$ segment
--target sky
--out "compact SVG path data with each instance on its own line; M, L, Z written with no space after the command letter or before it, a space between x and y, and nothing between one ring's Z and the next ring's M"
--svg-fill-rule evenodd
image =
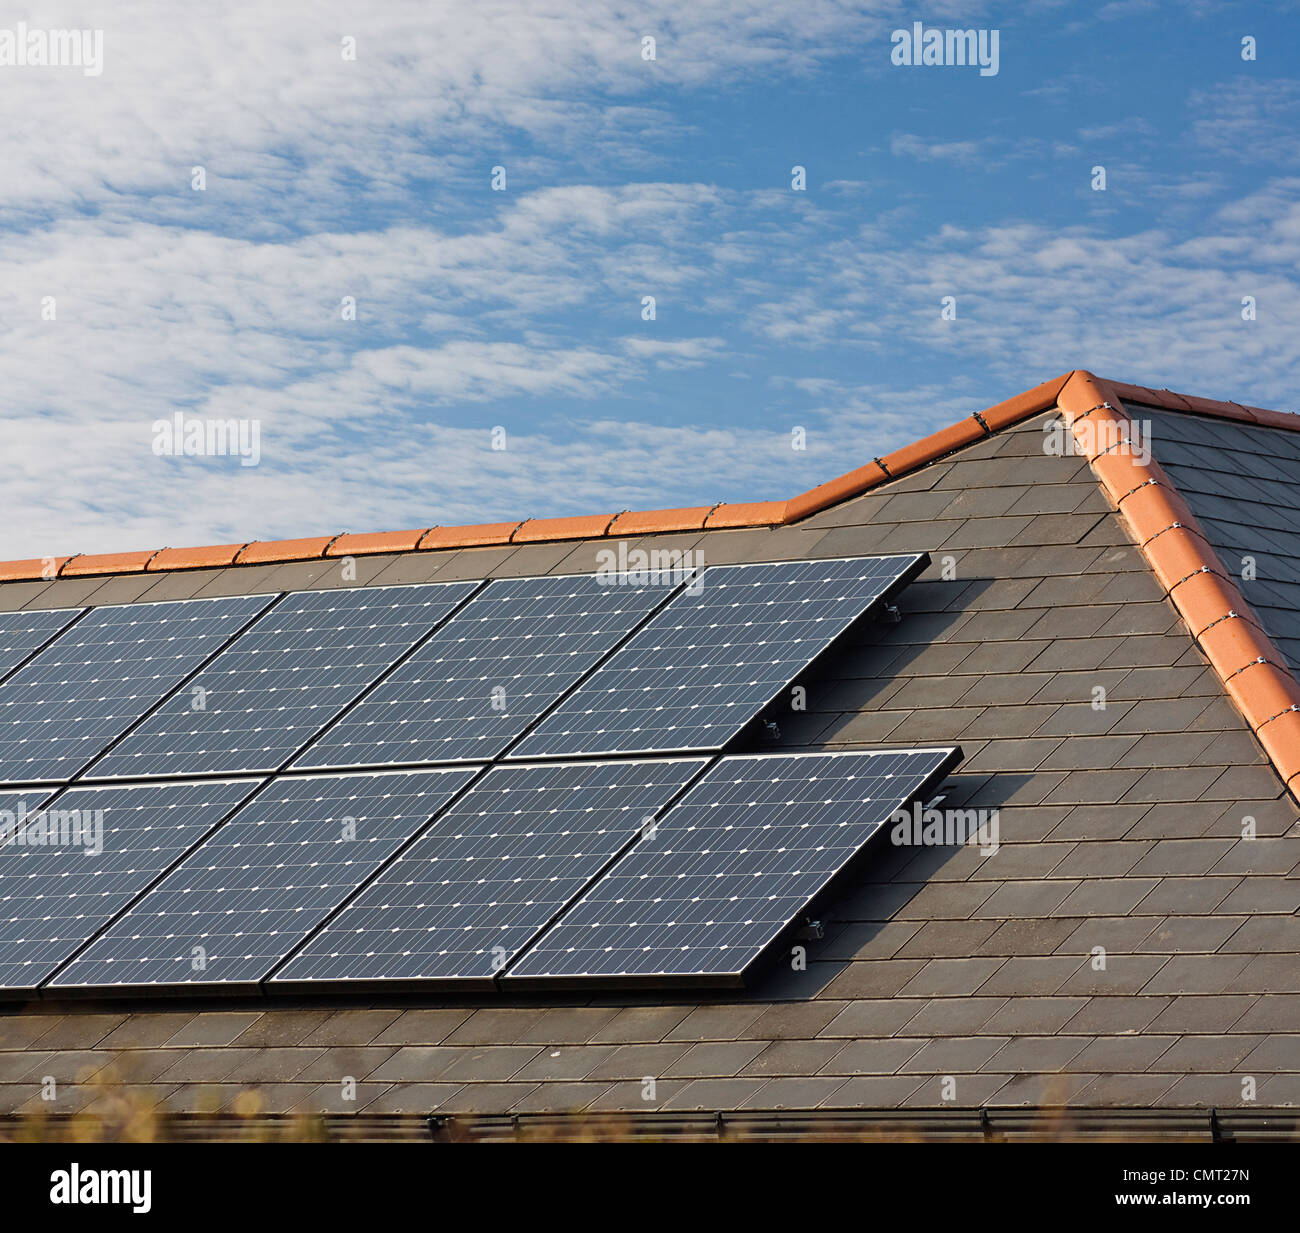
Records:
M1300 12L1294 4L1152 2L901 5L843 0L694 0L689 4L535 0L187 5L124 0L11 9L0 17L0 449L5 487L0 557L23 558L784 498L1074 367L1129 381L1294 411L1300 331ZM918 22L998 34L997 73L966 65L896 65L894 33ZM27 29L102 31L96 64L17 64L3 49ZM247 453L168 453L176 415L183 426L241 422Z

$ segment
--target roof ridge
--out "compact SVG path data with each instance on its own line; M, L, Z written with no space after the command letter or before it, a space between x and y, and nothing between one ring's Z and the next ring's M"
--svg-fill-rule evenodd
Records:
M1056 406L1064 389L1083 380L1101 381L1082 368L1061 375L784 501L717 503L707 506L514 521L449 527L433 526L410 531L361 533L173 549L169 548L0 562L0 582L279 563L356 555L587 539L711 529L769 527L791 524L904 475L956 450ZM1119 406L1123 399L1171 410L1300 431L1300 416L1113 381L1103 383Z
M1197 519L1155 457L1143 463L1137 450L1119 448L1131 442L1131 419L1118 390L1123 388L1081 370L1074 372L1057 400L1076 442L1161 585L1289 790L1300 799L1300 684L1222 563ZM1109 424L1111 430L1099 433L1091 429L1099 420ZM1104 449L1096 448L1103 438L1112 442ZM1086 431L1075 427L1091 420Z

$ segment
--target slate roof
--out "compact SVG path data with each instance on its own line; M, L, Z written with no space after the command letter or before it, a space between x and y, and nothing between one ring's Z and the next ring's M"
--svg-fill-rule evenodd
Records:
M278 1115L319 1111L375 1134L422 1133L427 1115L450 1118L439 1133L515 1133L548 1114L606 1114L633 1119L798 1117L955 1117L962 1112L1167 1110L1173 1122L1199 1108L1242 1119L1300 1105L1300 896L1293 787L1300 760L1293 724L1298 538L1286 494L1300 451L1282 416L1070 375L886 459L792 501L753 507L761 525L705 529L718 507L702 507L696 528L637 538L632 546L695 548L708 564L928 550L932 566L902 594L903 620L871 627L808 684L808 711L780 716L780 748L812 750L960 742L966 758L942 789L946 806L999 809L1001 850L986 859L973 847L880 847L832 909L805 971L771 968L744 994L705 1001L684 995L359 1001L39 1003L0 1010L0 1111L120 1110L135 1095L178 1113L237 1107ZM290 589L591 571L601 538L420 549L391 550L354 554L356 578L346 581L326 539L279 563L212 565L160 570L156 552L131 572L62 574L0 585L0 607L39 608ZM1124 415L1153 424L1155 461L1044 453L1045 427L1110 416L1123 428ZM58 1101L42 1102L39 1083L57 1077ZM1242 554L1257 558L1255 581L1240 579ZM341 1097L347 1076L358 1081L355 1101Z

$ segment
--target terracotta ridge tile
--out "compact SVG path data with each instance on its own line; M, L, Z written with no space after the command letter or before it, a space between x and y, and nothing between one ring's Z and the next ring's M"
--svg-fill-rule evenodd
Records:
M612 522L606 534L610 536L628 536L696 530L702 530L708 516L717 507L717 505L645 511L623 511Z
M794 522L863 493L892 478L878 459L799 495L787 503L786 522Z
M976 413L991 434L1056 406L1059 393L1073 374L1068 372L1049 380L1031 389Z
M345 533L338 536L326 551L325 556L333 558L394 552L416 551L420 541L433 528L423 528L404 531L371 533Z
M0 563L0 582L41 580L50 581L58 576L58 572L69 558L57 557L48 557L4 562Z
M1292 703L1260 725L1261 729L1288 714L1293 713L1300 712L1300 703Z
M146 568L146 572L166 572L200 568L221 568L231 566L244 548L248 547L247 542L238 544L212 545L188 548L164 548L155 554Z
M602 514L536 519L527 519L517 525L509 538L510 543L529 543L605 537L618 514Z
M149 563L162 549L119 553L91 554L79 554L65 562L59 573L59 577L105 575L125 575L145 572Z
M329 536L307 537L287 540L253 541L245 545L233 561L234 565L280 563L296 561L323 559L325 549L338 538L338 534Z
M733 528L783 525L786 521L786 500L748 503L718 503L705 520L704 528Z
M509 522L455 526L437 526L429 529L421 538L416 548L421 551L470 547L501 546L509 544L513 535L522 523L517 520Z
M1228 577L1200 524L1154 456L1144 465L1133 451L1118 448L1132 437L1123 431L1132 419L1111 384L1080 369L1063 386L1058 402L1078 440L1089 435L1077 426L1103 411L1097 422L1110 422L1118 439L1088 456L1089 464L1164 590L1288 789L1300 800L1300 685L1232 579ZM1207 404L1162 392L1164 404L1191 411L1205 411Z

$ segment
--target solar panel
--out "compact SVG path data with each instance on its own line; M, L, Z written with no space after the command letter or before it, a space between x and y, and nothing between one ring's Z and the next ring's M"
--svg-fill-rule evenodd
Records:
M928 791L961 755L957 748L848 753L744 756L721 759L667 814L653 833L641 839L553 925L502 979L505 987L597 977L612 983L639 985L698 983L739 986L750 967L900 807Z
M69 789L42 811L38 800L27 799L23 817L15 822L16 837L0 848L0 990L31 992L255 789L258 781L209 781L201 782ZM19 806L5 801L0 824L18 813Z
M259 595L99 607L93 609L0 686L0 782L47 782L71 778L270 604L273 596Z
M91 769L91 777L104 779L273 771L285 763L399 657L407 652L480 584L456 583L296 592L287 596L215 660L193 681L191 689L170 700ZM202 709L194 707L194 688L201 690Z
M616 585L600 576L504 578L492 582L384 681L296 760L294 766L308 768L394 765L492 759L672 593L667 587Z
M490 986L497 971L514 956L706 765L707 759L668 759L652 761L597 762L494 767L277 973L270 986L334 982L437 982L443 987Z
M698 587L682 591L506 755L510 759L719 749L856 620L925 567L928 555L709 567Z
M440 771L281 778L272 781L58 975L50 988L254 986L474 776L471 769L452 768Z
M66 627L84 610L79 608L7 612L0 614L0 677L6 675Z

